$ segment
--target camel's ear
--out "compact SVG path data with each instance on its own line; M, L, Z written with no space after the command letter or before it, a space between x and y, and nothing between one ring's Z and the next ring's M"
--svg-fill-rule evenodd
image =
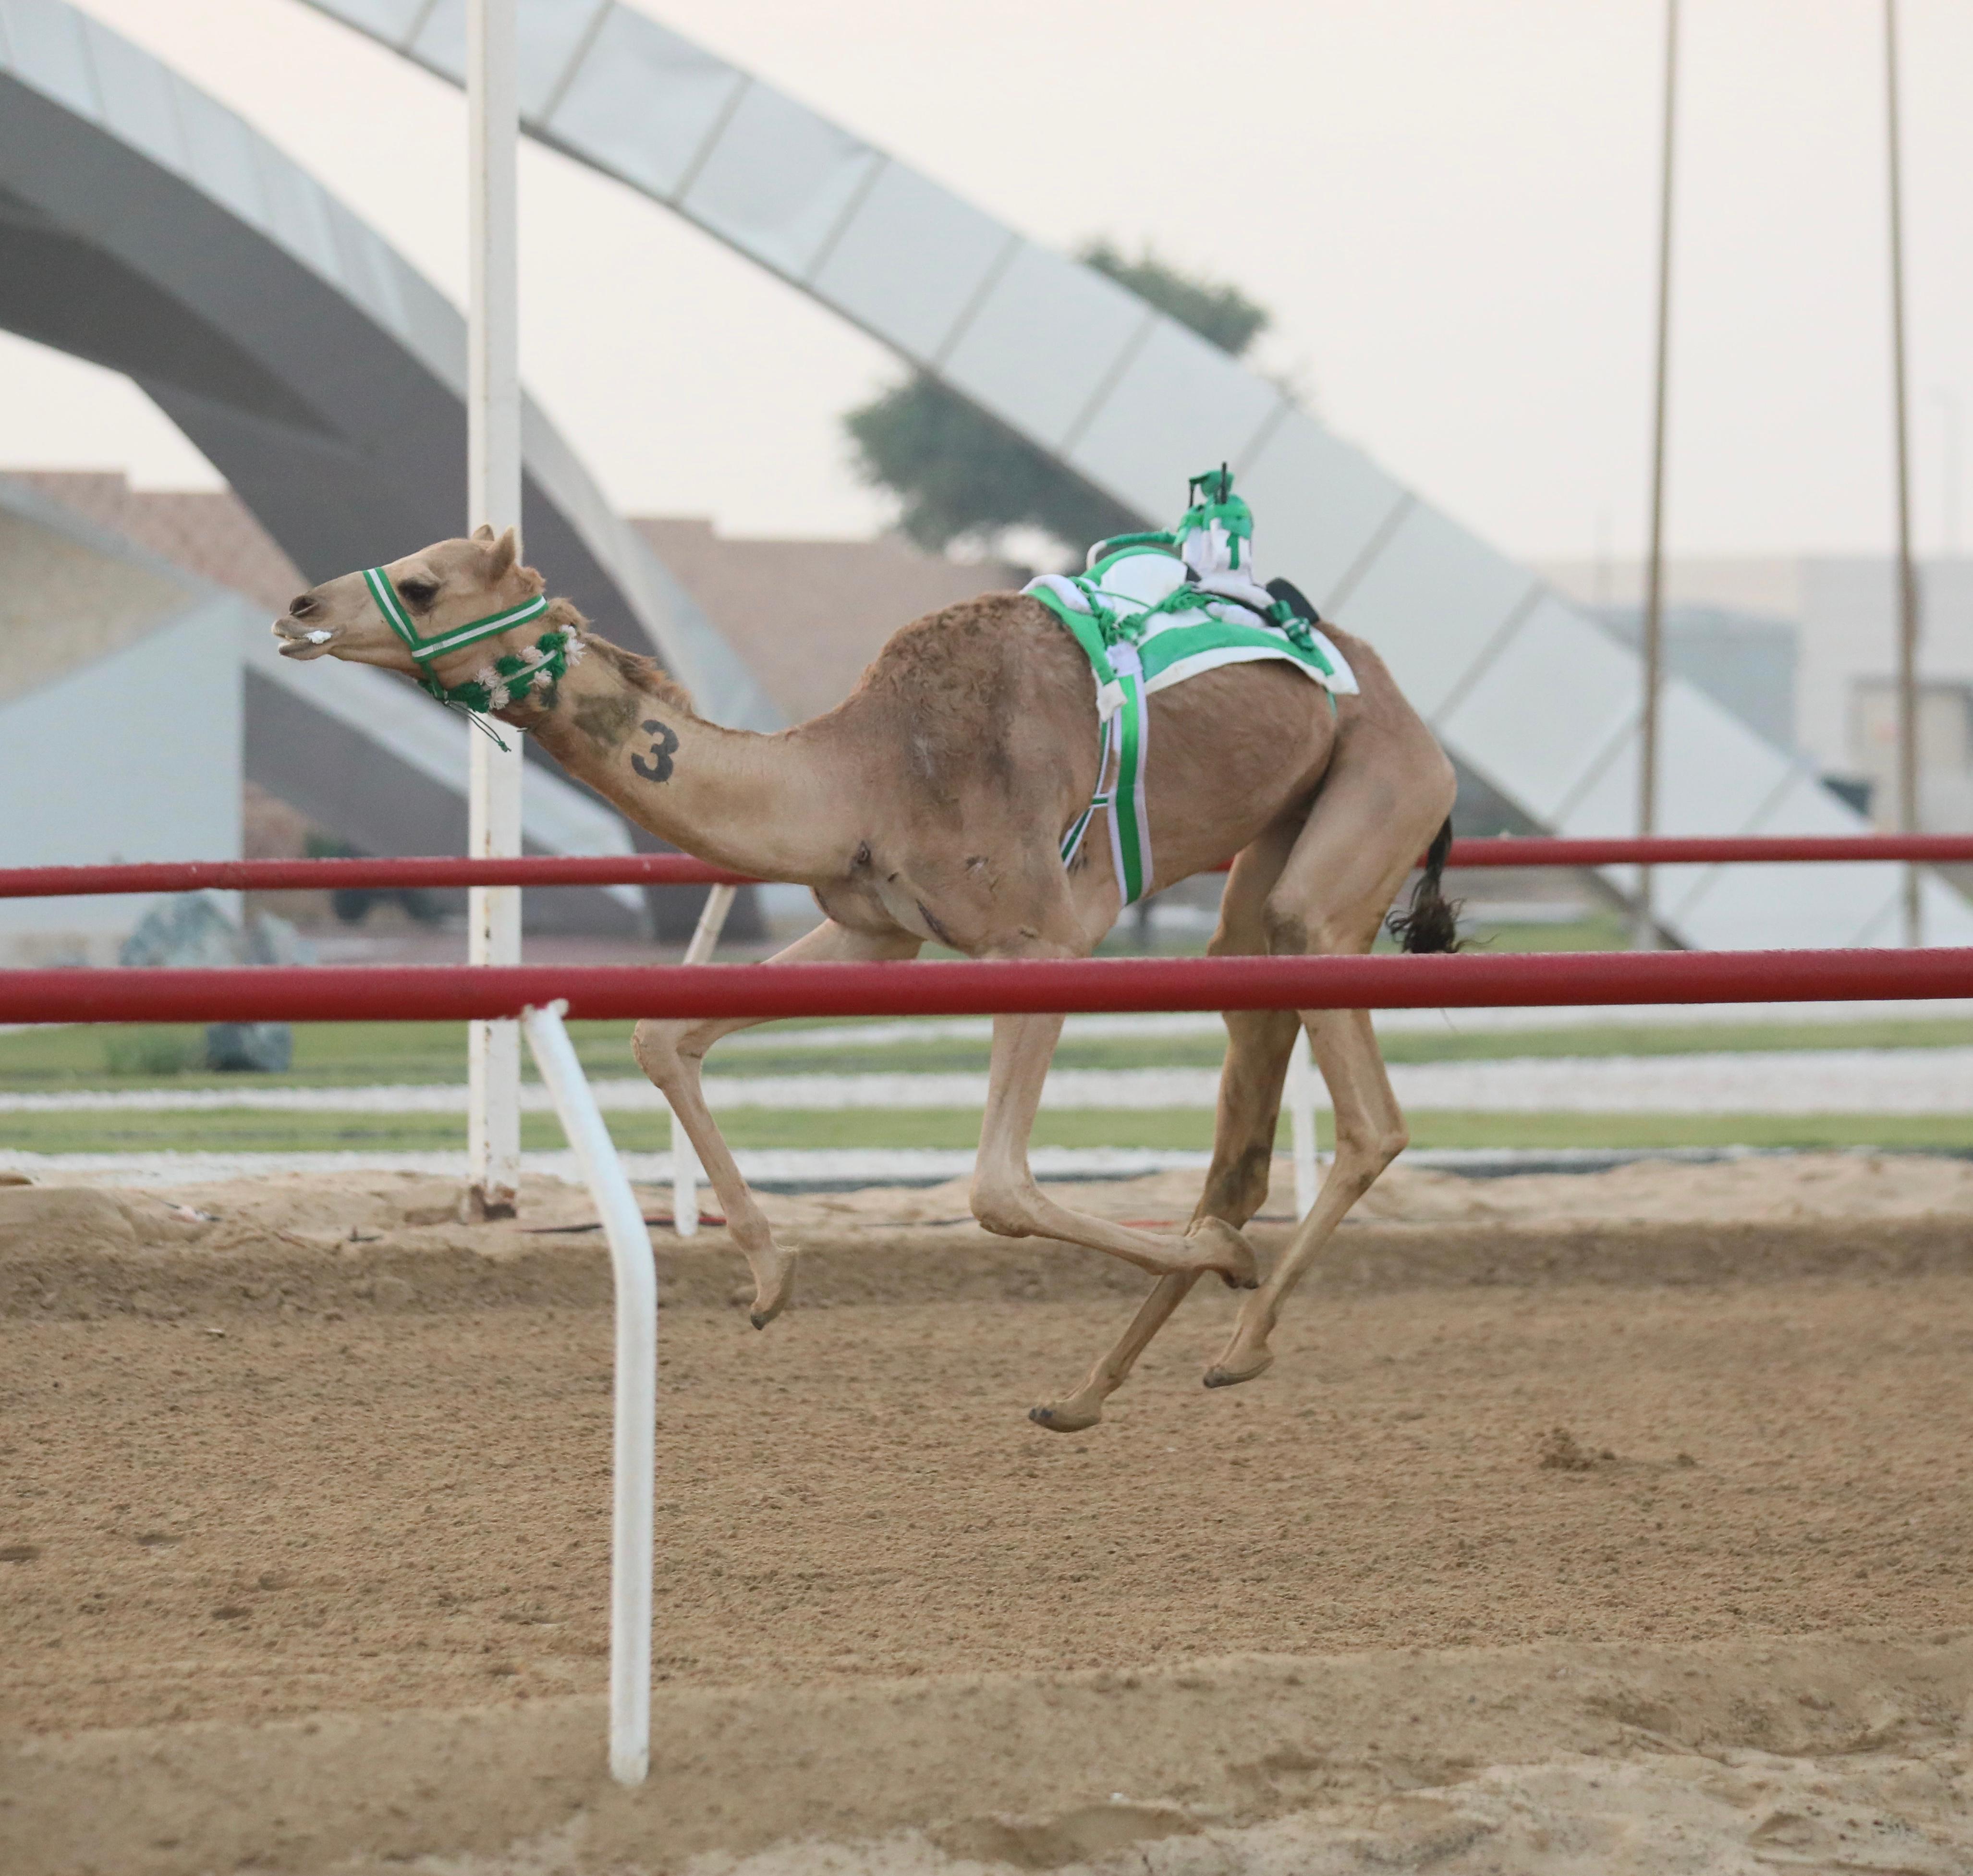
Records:
M515 529L510 525L492 545L488 566L488 577L494 581L502 578L519 558L519 543Z
M495 534L489 524L483 523L474 530L470 538L476 542L484 543L492 543L496 539Z

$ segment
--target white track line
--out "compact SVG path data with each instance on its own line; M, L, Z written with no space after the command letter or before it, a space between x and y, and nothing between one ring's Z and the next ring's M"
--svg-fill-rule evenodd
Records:
M1587 1006L1518 1009L1401 1010L1376 1012L1373 1020L1379 1032L1470 1033L1551 1030L1591 1027L1619 1028L1844 1023L1888 1020L1962 1020L1973 1016L1973 1000L1690 1005ZM718 1044L721 1053L872 1046L917 1040L986 1041L992 1036L990 1017L865 1021L797 1030L764 1027L735 1036ZM1064 1029L1065 1040L1223 1036L1222 1019L1213 1013L1071 1015Z
M257 1085L244 1081L238 1087L0 1093L0 1113L252 1111L328 1113L456 1114L466 1112L466 1089L456 1084L306 1088ZM852 1109L981 1108L988 1089L983 1072L936 1074L896 1073L708 1077L704 1084L710 1105L716 1108L813 1111ZM1043 1105L1069 1108L1212 1108L1216 1100L1217 1069L1056 1071L1046 1084ZM627 1079L597 1079L591 1084L600 1107L607 1112L666 1111L663 1095L648 1081ZM531 1114L554 1112L546 1089L529 1082L521 1089L521 1108Z
M41 1177L85 1176L107 1183L140 1186L210 1182L289 1174L317 1174L375 1171L464 1180L468 1167L465 1152L413 1152L35 1154L0 1149L0 1168ZM972 1149L741 1149L735 1156L744 1177L763 1184L931 1184L970 1175L975 1161ZM1030 1156L1032 1169L1043 1180L1130 1177L1174 1169L1203 1170L1210 1160L1206 1151L1119 1148L1035 1148ZM636 1184L669 1186L673 1162L668 1152L621 1154L627 1175ZM581 1172L571 1151L523 1152L522 1170L582 1184Z
M98 1184L148 1187L217 1183L231 1180L374 1173L464 1180L468 1167L465 1152L337 1152L270 1154L158 1153L41 1154L0 1150L0 1170L23 1172L40 1180L82 1178ZM975 1157L970 1150L896 1149L767 1149L741 1151L736 1156L744 1176L757 1186L820 1188L931 1184L971 1175ZM1404 1162L1414 1167L1497 1174L1518 1167L1542 1172L1602 1170L1614 1164L1645 1159L1686 1164L1788 1155L1790 1149L1729 1146L1681 1148L1451 1148L1408 1150ZM1204 1171L1210 1156L1202 1151L1098 1148L1037 1148L1030 1154L1034 1170L1044 1180L1127 1178L1168 1170ZM532 1152L521 1156L523 1171L581 1185L581 1172L572 1152ZM669 1187L673 1163L667 1154L623 1154L625 1172L636 1184ZM1274 1184L1277 1193L1291 1190L1287 1155L1276 1155Z
M1729 1052L1648 1056L1541 1057L1393 1065L1389 1076L1400 1103L1410 1109L1486 1112L1931 1114L1973 1112L1973 1047L1930 1049ZM466 1112L466 1089L453 1084L329 1088L242 1086L237 1088L0 1094L0 1114L251 1111L330 1114L459 1114ZM988 1092L983 1072L707 1077L705 1090L714 1108L799 1112L980 1110ZM1055 1111L1212 1110L1217 1100L1216 1069L1059 1069L1049 1076L1041 1105ZM619 1079L592 1084L599 1105L607 1112L663 1111L663 1098L647 1081ZM522 1091L524 1112L551 1112L547 1090L529 1083Z

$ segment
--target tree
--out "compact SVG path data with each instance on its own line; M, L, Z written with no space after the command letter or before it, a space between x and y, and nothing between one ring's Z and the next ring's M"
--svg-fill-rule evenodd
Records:
M899 498L902 531L920 546L939 552L957 539L987 540L1016 525L1037 527L1078 555L1091 542L1137 528L1139 519L1048 454L928 375L918 372L845 416L860 477ZM1085 245L1078 257L1235 358L1242 355L1270 322L1270 313L1235 286L1186 274L1146 249L1136 260L1101 239Z

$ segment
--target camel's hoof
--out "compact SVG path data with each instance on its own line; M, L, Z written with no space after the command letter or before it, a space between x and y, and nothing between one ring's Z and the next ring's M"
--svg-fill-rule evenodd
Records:
M1239 1370L1232 1369L1222 1364L1216 1364L1208 1370L1203 1378L1203 1385L1209 1389L1232 1387L1258 1378L1272 1365L1274 1358L1271 1353L1265 1353L1256 1364Z
M1258 1262L1252 1246L1240 1231L1221 1220L1208 1216L1198 1221L1187 1233L1189 1238L1209 1251L1199 1267L1217 1272L1229 1288L1247 1290L1258 1288L1260 1280Z
M1030 1409L1028 1417L1036 1424L1052 1432L1065 1433L1083 1431L1099 1423L1102 1416L1101 1405L1085 1409L1072 1407L1065 1403L1052 1405L1039 1405Z
M748 1319L756 1330L763 1330L784 1311L793 1298L796 1259L791 1254L787 1257L772 1284L757 1280L757 1292Z

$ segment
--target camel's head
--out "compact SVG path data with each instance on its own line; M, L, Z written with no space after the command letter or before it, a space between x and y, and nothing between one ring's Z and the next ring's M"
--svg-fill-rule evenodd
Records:
M516 536L512 528L498 537L484 525L470 538L446 540L370 572L353 572L327 581L298 595L271 627L282 656L304 661L326 655L448 683L511 648L505 640L529 643L543 630L538 609L516 621L510 634L476 637L456 649L443 648L449 637L539 598L545 588L541 575L519 561Z

